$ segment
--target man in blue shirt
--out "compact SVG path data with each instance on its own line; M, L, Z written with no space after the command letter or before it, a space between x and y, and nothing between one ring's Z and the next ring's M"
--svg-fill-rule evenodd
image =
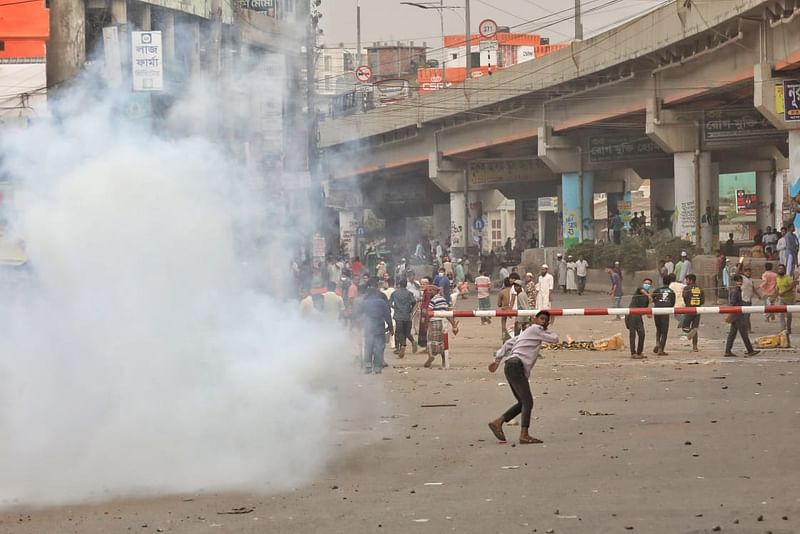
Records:
M445 300L449 306L451 303L451 288L450 281L448 277L444 268L440 268L437 275L433 280L433 284L441 288L442 292L442 296Z
M393 327L388 300L375 288L376 282L371 280L360 307L359 312L363 320L364 332L364 365L366 373L381 374L384 366L384 353L386 340L385 333L387 329L393 336Z

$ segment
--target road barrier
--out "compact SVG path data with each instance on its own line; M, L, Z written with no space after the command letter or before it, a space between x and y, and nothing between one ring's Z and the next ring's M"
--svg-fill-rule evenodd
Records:
M774 305L772 306L733 306L699 307L651 308L594 308L552 309L546 310L553 316L597 316L620 315L682 315L747 314L764 313L769 314L792 313L800 313L800 305ZM535 316L540 310L452 310L448 311L428 311L430 317L449 318L490 317L526 317Z

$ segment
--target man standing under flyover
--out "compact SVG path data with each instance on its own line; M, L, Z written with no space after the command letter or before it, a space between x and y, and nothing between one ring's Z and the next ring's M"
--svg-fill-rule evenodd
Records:
M578 295L582 295L585 289L588 273L588 269L589 265L583 256L579 254L577 262L575 262L577 279L577 291Z
M536 287L536 310L548 310L552 307L551 300L551 294L554 288L554 280L552 274L549 273L549 268L547 264L543 264L541 267L540 273Z
M558 343L558 335L547 330L550 320L550 314L546 311L539 311L536 316L532 326L528 328L518 336L510 339L504 343L496 353L493 361L488 368L490 372L494 373L502 360L506 357L505 370L505 376L517 403L488 425L497 439L504 442L506 438L501 426L521 414L521 429L519 443L524 444L543 443L540 439L530 436L529 429L534 402L530 386L530 376L532 369L538 358L542 342L551 343Z
M663 278L662 282L663 286L653 291L652 297L654 308L675 308L676 297L674 292L669 287L673 274ZM654 353L661 356L666 356L665 348L670 324L670 319L669 315L655 315L654 313L653 318L656 329L656 344L653 350Z
M359 312L363 319L364 329L364 367L367 374L372 373L381 374L384 365L385 333L387 329L393 336L393 328L388 300L375 287L376 283L371 281L360 307Z

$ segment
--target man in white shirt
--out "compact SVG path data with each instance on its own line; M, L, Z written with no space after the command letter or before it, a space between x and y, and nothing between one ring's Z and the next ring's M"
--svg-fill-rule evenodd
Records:
M518 336L510 339L496 352L494 360L488 367L489 371L494 373L503 359L507 357L504 371L508 383L517 401L515 405L510 408L502 415L489 423L489 427L496 438L501 441L507 441L501 426L521 414L519 444L543 443L538 439L530 436L529 431L533 402L533 398L529 382L532 369L538 358L542 342L551 343L558 343L558 335L547 330L550 320L550 314L546 311L540 311L536 316L532 326L528 328Z
M578 295L582 295L585 289L588 274L588 270L589 264L582 255L579 255L577 262L575 262L577 278Z
M500 286L502 287L504 280L509 277L510 272L509 272L508 268L504 265L500 268L499 274L500 278Z
M675 266L673 261L671 255L666 255L664 265L665 271L664 276L667 276L674 273L675 267Z
M692 265L688 257L688 254L684 251L681 252L680 272L680 276L678 277L678 281L685 285L686 283L686 276L689 274L694 274L693 272Z
M554 288L554 280L552 274L549 273L549 268L547 264L542 264L540 274L536 288L537 289L536 310L546 310L551 308L551 293Z

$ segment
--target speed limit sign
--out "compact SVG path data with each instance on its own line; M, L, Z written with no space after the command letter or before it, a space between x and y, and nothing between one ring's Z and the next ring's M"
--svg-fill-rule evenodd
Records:
M362 65L357 68L355 72L355 76L358 81L363 82L369 82L372 78L373 73L371 68L367 65Z
M486 39L490 39L494 38L498 30L498 26L497 22L491 19L486 19L481 21L479 27L479 32L482 37Z

